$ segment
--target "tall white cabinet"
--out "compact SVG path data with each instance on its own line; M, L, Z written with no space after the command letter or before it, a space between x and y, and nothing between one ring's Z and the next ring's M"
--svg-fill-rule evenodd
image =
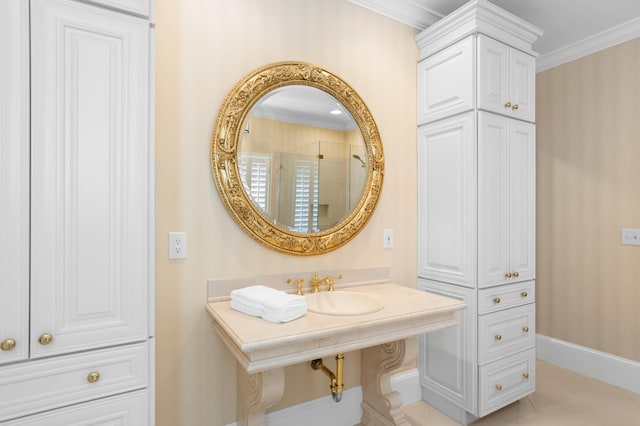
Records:
M530 47L542 33L539 29L508 13L485 0L473 0L418 35L416 39L420 52L418 66L419 244L418 275L419 287L423 290L461 299L467 302L468 308L460 314L458 326L421 337L419 363L423 399L463 424L467 424L535 391L535 54Z
M70 0L0 0L0 227L5 243L0 248L0 409L0 425L44 425L83 424L110 425L118 422L138 425L153 424L154 328L154 246L155 220L153 144L153 0L105 0L89 2Z

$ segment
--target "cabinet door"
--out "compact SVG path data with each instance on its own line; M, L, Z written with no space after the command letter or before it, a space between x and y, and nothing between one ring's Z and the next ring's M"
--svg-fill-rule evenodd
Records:
M32 109L31 300L31 355L37 357L142 340L148 336L148 229L147 225L148 211L148 25L145 20L77 2L54 0L32 0ZM50 334L54 339L47 345L40 344L39 335Z
M509 83L509 53L510 49L507 45L482 35L479 35L477 40L478 72L478 108L502 114L510 114Z
M535 57L512 48L502 43L480 34L477 41L478 51L478 108L531 122L535 121Z
M418 230L418 273L420 277L443 281L475 288L476 276L477 231L476 218L476 158L475 113L471 112L423 126L419 130L418 151L420 167L418 173L418 213L419 217Z
M478 287L485 287L508 282L506 275L510 271L509 255L509 173L510 169L509 158L509 118L480 111L478 115L478 244Z
M469 37L418 63L418 123L422 124L473 109L475 104L474 36Z
M25 359L28 355L29 239L29 56L29 5L27 1L17 0L0 0L0 233L3 243L0 247L0 364Z
M511 115L515 118L531 122L535 122L535 58L529 55L514 49L510 49L509 66L510 75L509 84L510 101L512 104Z
M482 288L502 284L532 280L535 276L535 125L486 112L480 112L478 122L479 135L478 140L478 286Z
M510 175L509 179L510 185L509 199L510 203L510 239L509 243L510 251L510 271L513 276L509 282L534 280L535 276L535 209L535 169L536 165L535 158L536 153L535 142L535 125L511 119L509 153Z
M477 359L476 352L477 336L475 331L477 323L476 308L476 291L472 289L425 280L419 279L418 289L437 294L462 300L469 305L466 309L457 313L458 324L456 326L421 335L419 339L419 356L418 361L421 386L427 391L422 393L428 397L431 391L444 398L455 405L471 413L476 413L477 393Z

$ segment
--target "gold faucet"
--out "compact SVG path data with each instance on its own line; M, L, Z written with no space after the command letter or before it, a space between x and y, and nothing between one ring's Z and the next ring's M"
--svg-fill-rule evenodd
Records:
M319 279L319 273L315 272L311 281L312 288L312 292L315 293L319 292L319 288L321 285L326 283L328 288L326 289L329 291L334 291L334 279L342 279L342 273L337 276L328 276L322 279Z
M294 280L293 281L290 277L286 282L288 284L294 284L297 286L296 293L298 295L303 295L302 286L304 282L304 279L302 278Z

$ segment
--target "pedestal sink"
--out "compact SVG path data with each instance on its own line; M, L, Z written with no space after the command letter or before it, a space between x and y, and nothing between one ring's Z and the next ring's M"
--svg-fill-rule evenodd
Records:
M307 295L308 311L302 318L283 324L276 324L243 314L230 308L229 300L224 300L207 303L207 309L213 320L213 328L238 361L237 376L237 423L241 426L263 426L265 411L279 401L284 391L284 368L290 365L350 351L361 350L362 426L411 426L401 408L403 403L391 389L390 381L391 373L405 365L414 364L417 352L415 335L433 331L456 324L456 311L466 308L464 301L419 291L390 283L381 283L328 292Z
M380 300L366 294L347 291L325 291L306 295L307 307L307 311L327 315L349 316L356 315L362 315L374 313L383 309L384 305Z

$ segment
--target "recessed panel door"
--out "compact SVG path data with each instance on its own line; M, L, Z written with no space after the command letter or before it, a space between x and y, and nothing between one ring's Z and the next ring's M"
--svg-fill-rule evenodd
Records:
M54 0L32 0L32 125L31 336L31 355L36 357L144 340L148 335L148 203L148 23L144 20L77 2Z

